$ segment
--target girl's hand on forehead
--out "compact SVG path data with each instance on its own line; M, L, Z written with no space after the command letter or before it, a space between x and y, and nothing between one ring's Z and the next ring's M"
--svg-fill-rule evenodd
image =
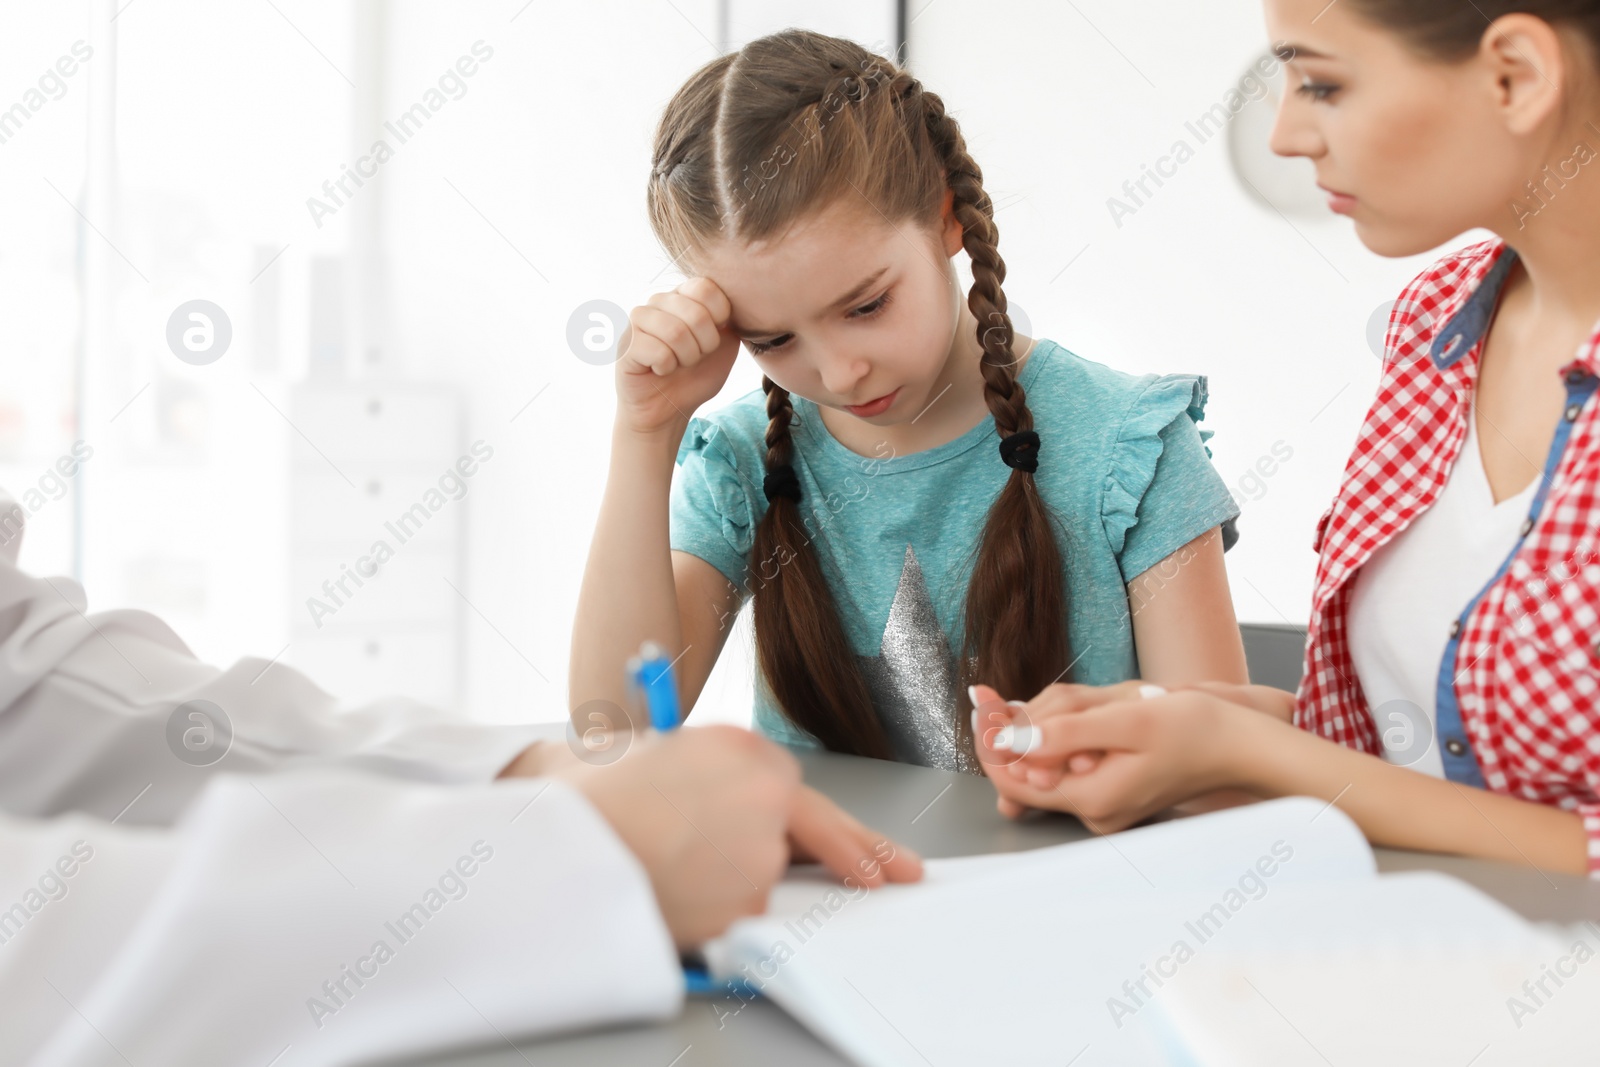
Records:
M722 390L741 346L739 338L729 327L732 313L730 300L718 285L707 277L691 277L669 292L656 293L630 312L629 325L621 341L616 376L619 421L632 432L648 435L671 430L681 431L695 411Z

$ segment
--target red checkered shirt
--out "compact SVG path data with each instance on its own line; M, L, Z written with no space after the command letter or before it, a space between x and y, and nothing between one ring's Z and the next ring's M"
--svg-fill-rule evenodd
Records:
M1568 402L1517 543L1494 577L1453 621L1439 672L1435 735L1449 780L1577 812L1585 823L1590 877L1600 878L1600 413L1592 398L1600 381L1599 325L1561 374ZM1444 486L1465 437L1482 344L1516 251L1497 239L1462 250L1419 274L1397 301L1388 326L1383 377L1333 503L1318 524L1315 546L1319 554L1303 677L1293 719L1302 728L1363 752L1381 753L1378 732L1351 659L1347 624L1352 578L1368 559L1433 504Z

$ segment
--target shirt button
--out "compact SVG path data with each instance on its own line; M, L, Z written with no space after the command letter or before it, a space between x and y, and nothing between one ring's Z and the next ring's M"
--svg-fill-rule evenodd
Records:
M1466 750L1464 743L1457 739L1451 739L1446 742L1446 748L1449 753L1454 756L1460 756L1464 754Z
M1454 620L1451 624L1449 632L1452 638L1459 636L1461 629L1461 624L1459 620Z
M1534 521L1531 517L1524 520L1520 528L1520 536L1525 538L1531 532L1535 525Z
M1572 404L1565 410L1565 419L1569 422L1575 422L1581 413L1582 406L1578 404Z

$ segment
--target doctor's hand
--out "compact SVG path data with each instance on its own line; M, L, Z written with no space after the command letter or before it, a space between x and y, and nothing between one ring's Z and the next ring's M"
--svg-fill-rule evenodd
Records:
M820 861L838 876L871 886L920 878L920 861L907 849L888 843L801 782L798 762L779 746L745 729L710 725L636 737L621 760L597 767L563 755L564 745L546 745L547 759L537 771L567 780L581 790L646 868L669 930L680 949L694 947L723 932L737 918L764 912L771 888L782 878L792 858Z
M836 874L851 888L861 885L876 887L887 882L911 882L919 880L922 874L921 858L904 846L898 845L860 823L820 792L802 785L797 793L788 826L792 861L820 863Z

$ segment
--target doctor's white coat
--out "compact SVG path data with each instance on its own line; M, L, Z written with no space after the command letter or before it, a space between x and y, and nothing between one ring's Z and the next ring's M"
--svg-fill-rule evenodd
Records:
M250 658L225 671L199 662L161 620L137 610L88 614L83 589L69 579L27 576L16 565L21 536L0 522L0 1064L279 1067L364 1062L456 1046L513 1041L542 1031L675 1014L683 996L676 954L641 866L583 797L560 781L493 779L535 737L532 729L464 724L402 698L345 711L301 674ZM168 737L174 709L197 699L223 709L234 735L223 758L196 767ZM0 515L15 529L23 511L0 494Z

